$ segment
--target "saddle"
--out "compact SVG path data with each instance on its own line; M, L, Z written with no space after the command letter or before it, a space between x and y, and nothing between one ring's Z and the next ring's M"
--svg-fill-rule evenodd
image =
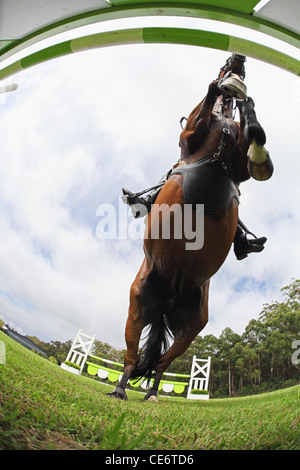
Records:
M194 163L176 168L171 172L170 176L179 174L183 176L183 194L185 203L196 205L197 204L204 204L204 212L207 214L217 214L225 209L233 197L239 202L239 195L238 190L235 185L219 162L212 153Z

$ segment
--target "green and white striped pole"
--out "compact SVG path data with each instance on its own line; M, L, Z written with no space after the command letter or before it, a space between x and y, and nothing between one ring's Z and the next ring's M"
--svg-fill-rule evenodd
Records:
M290 56L266 46L247 40L233 36L219 33L201 30L178 28L154 27L146 27L113 31L95 34L69 40L46 48L25 57L0 70L0 80L6 78L26 69L52 59L78 52L104 47L133 44L154 44L156 43L165 44L190 45L222 50L236 53L257 59L278 67L299 76L300 74L300 61Z
M19 86L15 83L11 83L13 84L7 85L0 87L0 94L6 93L7 92L11 92L17 89L18 87Z

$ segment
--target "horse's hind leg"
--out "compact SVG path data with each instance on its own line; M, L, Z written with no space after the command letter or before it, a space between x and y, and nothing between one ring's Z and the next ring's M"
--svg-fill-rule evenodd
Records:
M130 300L129 311L125 331L125 337L127 349L127 352L125 357L123 374L120 381L112 393L109 393L108 396L119 398L123 400L127 400L127 396L125 390L126 385L132 373L136 366L138 359L138 350L140 338L143 329L146 325L141 312L141 305L137 298L142 284L141 273L145 264L144 262L134 282L131 287L130 294Z
M163 374L174 360L185 352L195 338L205 326L208 320L208 303L209 279L201 290L201 303L199 312L196 318L194 317L187 327L185 331L175 337L173 344L167 352L160 359L155 369L155 376L153 386L147 393L144 400L149 400L150 397L157 397L159 384L162 378Z
M167 353L163 355L157 366L155 373L154 381L152 387L148 391L145 396L144 401L149 400L150 397L157 397L159 384L162 378L163 374L169 366L175 359L183 354L188 348L194 339L201 330L203 328L195 328L191 336L183 337L175 337L174 341Z
M268 152L264 146L266 142L266 136L264 131L257 119L254 107L254 102L252 98L248 97L248 99L237 103L240 112L241 122L241 126L240 143L243 142L243 147L247 146L248 168L249 173L254 179L263 181L268 179L272 176L274 168Z
M266 143L266 136L264 130L258 121L255 110L255 105L253 99L249 97L242 101L237 101L237 106L239 109L241 116L241 120L243 124L243 130L246 141L250 144L254 140L256 141L257 145L262 146Z

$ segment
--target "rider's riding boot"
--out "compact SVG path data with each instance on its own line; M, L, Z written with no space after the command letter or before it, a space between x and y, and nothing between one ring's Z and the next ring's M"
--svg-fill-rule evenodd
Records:
M256 252L261 252L264 248L263 244L267 241L267 237L256 238L248 240L246 234L243 229L239 220L236 233L234 240L234 252L238 260L241 260L247 257L249 253Z
M245 139L250 143L254 140L256 141L257 145L262 146L266 143L266 136L264 131L257 119L256 114L254 108L254 102L252 98L248 97L249 98L242 101L237 101L236 104L245 121L244 132Z

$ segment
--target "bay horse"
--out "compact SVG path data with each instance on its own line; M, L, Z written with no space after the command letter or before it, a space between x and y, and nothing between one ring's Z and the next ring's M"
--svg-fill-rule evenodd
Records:
M217 80L212 81L205 97L190 114L180 136L181 159L161 189L145 221L144 251L145 257L130 290L130 303L125 332L127 351L124 363L124 370L120 381L110 396L126 400L125 387L129 379L145 378L149 380L154 376L154 383L145 396L145 400L156 398L159 384L163 374L174 359L183 354L208 322L208 301L210 280L223 264L229 252L236 233L238 221L238 186L252 176L258 179L268 179L272 173L272 165L269 155L264 149L265 137L264 131L256 119L253 100L236 101L240 111L240 123L233 120L233 98L223 91L219 83L230 71L244 78L244 56L233 54L221 70ZM206 197L210 210L204 210L204 243L200 250L186 250L187 237L176 238L172 229L168 238L161 236L162 219L165 207L173 207L179 212L187 202L187 193L184 189L184 183L190 173L194 181L194 168L204 187L206 179L213 182L207 190L212 201ZM142 331L147 325L149 330L143 356L139 357L139 344ZM192 223L195 227L195 201L189 201L193 204ZM194 193L200 185L193 183ZM168 345L172 334L174 343ZM252 155L247 154L252 144ZM158 237L150 237L154 233L159 233ZM214 204L214 193L218 201ZM172 212L170 219L176 216Z

